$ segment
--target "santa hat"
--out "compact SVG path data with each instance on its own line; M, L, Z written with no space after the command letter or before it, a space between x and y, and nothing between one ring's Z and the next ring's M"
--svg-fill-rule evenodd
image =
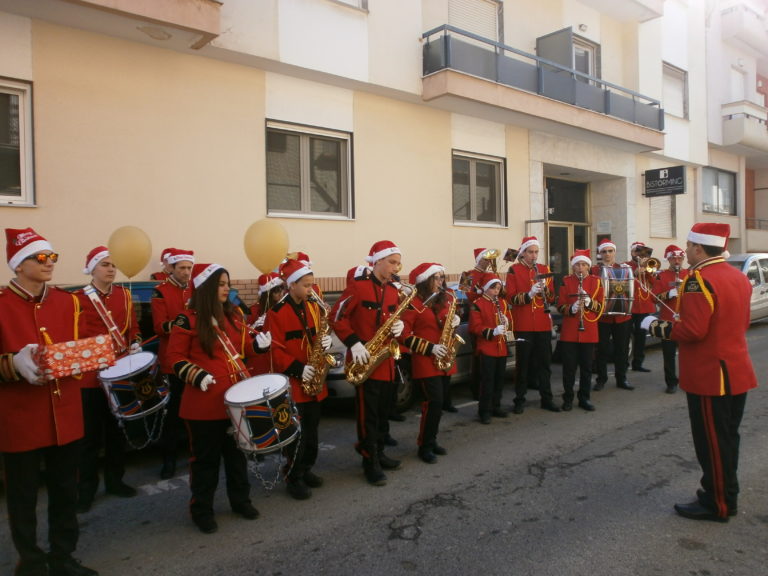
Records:
M633 242L630 247L630 251L634 251L637 248L643 248L646 246L643 242L637 241L635 242Z
M307 266L311 266L312 264L310 258L306 253L300 252L293 252L295 253L290 253L286 256L286 260L290 259L299 261Z
M7 252L7 260L9 268L13 271L20 265L22 261L36 253L47 250L53 251L51 244L44 238L35 232L32 228L20 229L12 229L8 228L5 230L7 244L6 248Z
M165 264L168 257L170 256L171 252L175 250L174 248L170 247L169 248L165 248L160 254L160 262L164 264Z
M258 278L258 282L259 288L258 292L259 296L274 289L275 288L283 284L283 281L277 273L273 272L268 272L270 273L260 275Z
M289 259L281 264L279 268L279 274L287 286L297 281L308 274L312 274L311 268L299 260L295 260Z
M726 248L728 239L730 235L730 225L725 223L695 223L691 229L686 240L697 244L722 248Z
M369 263L373 264L379 260L393 254L401 254L400 250L392 241L383 240L375 243L371 248L369 254L365 259Z
M193 263L195 262L194 253L192 250L184 250L182 249L170 248L166 260L167 264L171 265L183 261L187 261Z
M193 284L196 289L200 287L213 273L224 267L216 263L206 264L202 263L200 264L194 264L191 277Z
M353 280L367 276L371 272L372 268L366 265L358 265L360 266L353 267L348 270L346 276L346 282L348 286Z
M589 266L593 265L590 256L590 251L587 249L576 249L573 254L570 261L570 265L573 266L577 263L582 262L586 263Z
M611 248L615 251L616 249L616 245L611 241L607 239L604 239L599 243L598 248L598 252L602 252L606 249Z
M445 268L437 263L421 263L411 271L409 275L409 282L412 284L418 284L425 281L435 274L441 272L445 273Z
M665 252L665 259L669 259L672 257L680 257L684 256L684 251L679 247L675 245L671 244L666 247Z
M91 274L98 263L109 256L109 252L107 246L98 246L89 252L86 258L86 263L82 273L86 274Z
M496 283L502 284L498 275L494 273L486 273L481 276L479 283L483 292L487 291Z
M477 266L483 258L482 255L488 250L485 248L475 248L474 251L475 262Z
M535 246L540 247L540 244L538 240L535 236L529 237L524 237L520 246L519 251L521 253L531 246Z

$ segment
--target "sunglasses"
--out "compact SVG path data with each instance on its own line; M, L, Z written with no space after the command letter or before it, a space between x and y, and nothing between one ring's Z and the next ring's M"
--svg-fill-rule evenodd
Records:
M45 264L49 259L53 263L57 263L59 256L57 253L44 254L46 253L39 253L28 257L24 260L36 260L40 264Z

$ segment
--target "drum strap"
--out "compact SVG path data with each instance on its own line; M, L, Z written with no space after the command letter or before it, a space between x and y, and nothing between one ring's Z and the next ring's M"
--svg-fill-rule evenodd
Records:
M217 337L223 348L231 364L235 368L235 372L243 379L249 378L250 376L241 356L234 347L226 333L217 326L215 326Z
M115 343L118 354L124 352L127 347L127 343L123 335L115 323L110 313L97 293L96 288L92 285L88 285L83 290L85 294L89 297L101 319L108 330Z

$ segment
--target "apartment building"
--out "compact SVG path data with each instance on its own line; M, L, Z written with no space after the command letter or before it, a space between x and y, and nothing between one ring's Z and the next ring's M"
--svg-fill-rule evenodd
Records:
M137 280L159 268L159 251L167 245L194 249L201 261L220 261L243 284L259 274L244 256L243 234L252 221L276 218L289 233L290 249L308 252L325 289L340 289L346 269L361 263L373 241L390 238L403 249L405 271L424 261L441 261L453 275L472 266L475 247L517 248L523 236L535 234L542 240L543 256L561 274L574 248L595 248L598 238L610 236L624 255L636 239L662 250L668 243L681 243L693 222L714 218L732 222L732 246L745 251L760 242L760 222L768 219L765 155L765 80L768 63L765 1L621 0L245 0L0 0L0 221L4 227L32 226L51 240L62 255L56 281L76 284L86 252L127 223L141 227L153 240L154 258ZM743 62L744 93L722 92L737 81L729 72Z

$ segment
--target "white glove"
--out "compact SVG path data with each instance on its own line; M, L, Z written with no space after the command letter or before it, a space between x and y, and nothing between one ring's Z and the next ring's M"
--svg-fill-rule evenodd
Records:
M316 371L314 367L310 365L305 365L303 369L302 377L302 381L306 383L310 381L314 376Z
M28 344L13 356L13 363L15 368L24 380L34 385L42 385L44 382L40 370L33 357L38 352L38 344Z
M324 335L321 340L321 344L323 351L326 351L330 349L332 345L333 341L331 336L329 335Z
M139 343L135 342L130 345L129 350L128 349L129 354L134 354L142 351L141 345Z
M402 320L397 320L392 324L391 329L391 333L395 338L399 337L402 333L404 329L404 324Z
M500 324L494 328L493 335L496 336L502 335L506 333L506 326L502 324Z
M350 349L352 357L354 363L359 364L366 364L370 359L370 353L361 342L356 342Z
M586 295L581 298L584 307L588 307L591 303L592 302L591 298L587 295Z
M262 314L262 315L258 317L251 327L255 328L260 328L264 326L266 317L266 314Z
M432 354L437 358L442 358L446 355L447 351L447 347L441 344L435 344L432 349Z
M255 337L256 343L258 348L264 350L268 349L270 346L272 341L271 332L265 332L263 333L257 333Z
M460 317L459 316L454 314L453 318L451 320L451 327L454 328L458 327L461 321Z
M200 390L204 392L206 392L210 386L216 384L216 382L213 376L209 374L203 378L203 379L200 384Z
M677 297L678 296L678 292L677 288L672 288L668 293L668 299L672 299Z
M578 313L581 307L580 305L580 301L577 301L573 303L571 307L571 311L574 315Z
M658 318L652 315L649 315L644 318L641 322L641 329L647 331L652 323L658 320Z
M533 284L527 295L532 299L542 292L542 285L537 282Z

